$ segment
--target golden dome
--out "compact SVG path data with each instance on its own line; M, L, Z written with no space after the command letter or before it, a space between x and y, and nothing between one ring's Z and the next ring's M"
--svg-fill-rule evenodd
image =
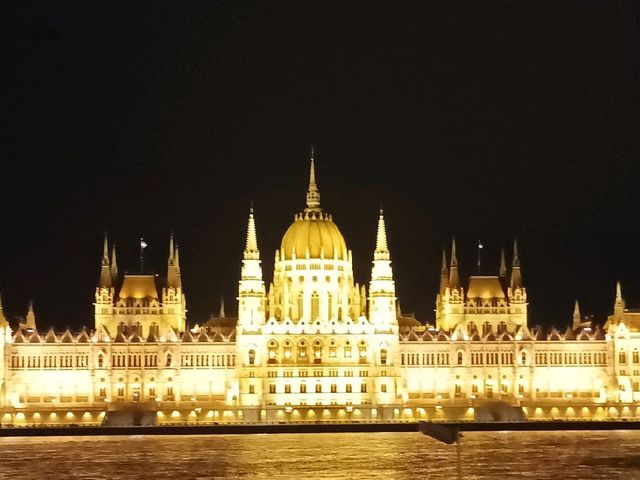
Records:
M281 260L292 260L294 251L296 258L306 258L308 252L310 258L321 258L347 260L347 250L345 241L337 226L333 222L331 216L323 213L320 207L320 194L317 187L315 176L315 167L313 147L311 151L309 185L306 197L307 207L304 212L295 216L295 221L284 234L281 244Z
M294 250L297 258L306 258L307 250L310 258L320 258L323 251L324 258L346 260L346 244L344 238L336 225L332 220L331 216L318 212L306 212L302 214L296 215L294 223L290 226L283 237L281 244L281 259L286 260L292 259Z

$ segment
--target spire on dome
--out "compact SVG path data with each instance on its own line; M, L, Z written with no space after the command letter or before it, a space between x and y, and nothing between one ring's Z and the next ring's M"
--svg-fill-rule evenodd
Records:
M506 262L504 246L501 250L500 264L499 269L499 277L503 278L507 278L507 273Z
M449 283L450 287L454 288L458 288L459 286L458 262L457 258L455 237L453 237L452 240L451 258L450 269Z
M616 283L616 294L615 303L618 304L622 305L623 304L623 300L621 290L621 283L622 282L618 281Z
M383 214L383 210L381 207L379 214L376 243L376 248L374 254L374 260L388 260L390 256L387 241L386 229L385 222Z
M257 237L254 218L253 207L250 207L250 212L248 221L246 243L244 254L244 259L259 259L259 253L257 241Z
M111 260L111 264L110 271L112 278L114 278L118 276L118 271L116 255L116 247L115 242L112 246Z
M304 211L321 211L320 204L320 195L317 187L315 173L314 148L312 144L311 148L310 163L309 188L306 195L306 199L307 207Z
M98 286L108 288L112 286L112 279L110 269L110 265L108 251L108 240L106 232L104 236L103 249L103 256L101 262L100 281Z

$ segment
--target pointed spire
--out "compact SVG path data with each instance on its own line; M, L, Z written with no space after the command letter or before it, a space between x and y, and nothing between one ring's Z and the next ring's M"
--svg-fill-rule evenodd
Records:
M378 226L377 229L376 246L374 254L374 260L389 260L390 256L387 240L385 220L384 221L383 209L381 208L379 212Z
M320 195L317 187L316 180L315 171L314 148L315 147L311 146L310 166L309 185L308 191L306 195L306 199L307 207L305 210L307 212L314 211L321 212L320 203Z
M520 262L517 243L517 239L514 238L513 255L511 276L510 285L511 289L514 290L522 287L522 280L520 268Z
M448 286L449 275L449 271L447 263L446 255L446 251L443 246L442 253L442 262L440 276L440 293L443 294Z
M103 256L101 262L100 281L98 286L108 288L112 286L112 279L110 270L110 266L108 250L108 240L106 232L104 236L103 249Z
M623 300L621 290L621 283L622 282L618 281L616 283L616 294L615 303L618 304L623 304Z
M257 237L254 216L253 207L251 207L248 221L246 243L244 254L244 259L259 259L259 253L257 241Z
M573 314L572 321L572 328L575 329L580 328L580 327L582 323L582 319L579 307L579 303L577 299L575 301Z
M37 330L36 326L36 322L33 303L33 300L30 300L28 310L26 317L25 328L28 329L35 331Z
M504 278L508 277L507 276L507 272L506 263L505 252L504 248L505 247L501 248L501 253L499 269L499 277Z
M179 246L177 242L176 242L175 246L174 255L174 262L176 269L177 267L178 272L180 272L180 268L179 251Z
M616 281L616 295L614 305L614 316L620 321L623 319L625 306L624 300L622 296L621 283L620 281Z
M177 288L181 288L181 278L179 264L179 252L177 243L174 243L174 236L172 232L170 236L169 249L169 254L167 272L167 283L169 287Z
M457 288L460 286L459 284L458 263L456 249L456 244L455 237L453 237L452 242L450 270L449 279L449 286L452 288Z
M174 235L172 231L170 234L169 250L168 263L170 265L174 263L175 248L174 247Z
M4 314L3 310L2 299L0 295L0 328L5 328L8 324L8 323ZM3 334L1 331L0 334L0 338L1 340Z
M218 317L221 318L225 318L224 298L223 296L222 296L221 295L220 308Z
M106 231L104 235L103 249L102 266L109 266L108 244L108 237Z
M111 261L111 266L110 271L112 278L114 278L118 276L118 271L116 255L116 247L115 242L112 246Z

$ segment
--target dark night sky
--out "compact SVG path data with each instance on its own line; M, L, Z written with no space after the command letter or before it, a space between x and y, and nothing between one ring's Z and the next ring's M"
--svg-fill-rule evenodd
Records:
M332 213L354 254L356 280L368 282L378 205L384 203L399 299L405 311L414 311L421 320L432 320L442 244L457 235L463 268L472 272L477 239L483 239L497 267L499 247L518 235L532 323L566 325L577 295L584 311L603 321L613 301L615 280L620 278L628 306L640 306L640 231L638 77L640 70L639 10L636 5L619 2L293 2L171 2L5 2L0 20L0 286L8 316L24 314L29 298L34 298L40 327L90 325L104 229L118 244L120 269L135 270L137 237L148 239L148 263L164 272L169 231L174 230L181 247L181 261L191 324L216 311L222 293L233 311L249 201L254 201L266 280L271 275L274 251L294 214L304 206L310 143L316 144L319 183L324 209Z

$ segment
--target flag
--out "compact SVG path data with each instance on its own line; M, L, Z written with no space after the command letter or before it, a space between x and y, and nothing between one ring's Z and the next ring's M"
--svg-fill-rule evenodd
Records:
M140 245L141 249L143 249L147 247L147 243L145 242L143 238L141 238L140 241Z

